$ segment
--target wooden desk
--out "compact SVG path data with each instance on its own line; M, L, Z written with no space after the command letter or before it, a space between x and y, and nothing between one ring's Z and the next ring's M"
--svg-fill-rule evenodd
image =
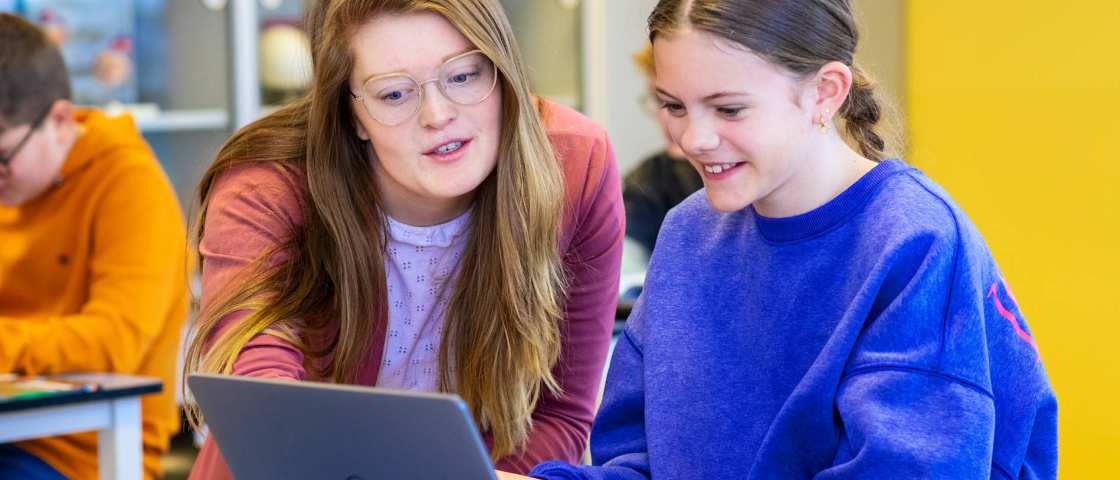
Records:
M99 390L4 402L0 402L0 444L41 437L95 430L99 432L99 473L101 479L138 480L143 479L140 396L162 391L162 381L157 378L112 374L65 374L50 378L98 384Z

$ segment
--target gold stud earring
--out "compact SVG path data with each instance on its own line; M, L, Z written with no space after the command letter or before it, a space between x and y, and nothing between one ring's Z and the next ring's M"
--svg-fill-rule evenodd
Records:
M820 115L819 124L822 132L827 131L827 120L826 116L830 114L830 110L826 108L824 114Z

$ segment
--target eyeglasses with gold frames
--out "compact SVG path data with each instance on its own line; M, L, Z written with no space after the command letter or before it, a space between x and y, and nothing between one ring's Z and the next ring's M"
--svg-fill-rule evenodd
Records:
M407 73L393 73L371 77L364 82L359 93L350 92L353 99L362 103L364 109L373 119L387 126L394 126L402 124L418 112L423 102L424 88L426 84L435 82L444 96L456 104L473 105L483 102L492 93L497 82L496 65L480 50L472 50L450 58L442 64L437 77L420 82Z

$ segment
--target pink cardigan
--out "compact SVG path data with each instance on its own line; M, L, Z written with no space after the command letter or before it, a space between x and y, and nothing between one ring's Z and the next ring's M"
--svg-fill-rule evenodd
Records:
M545 394L533 414L533 426L527 448L521 453L500 459L496 468L523 474L545 459L578 463L585 450L615 314L624 224L624 215L617 164L605 131L571 108L541 100L541 112L547 133L564 171L566 205L561 234L561 252L570 277L566 307L566 320L562 325L562 354L554 373L565 394L560 397ZM282 242L302 221L301 205L304 180L297 169L271 164L239 166L222 175L214 186L200 249L203 260L202 299L203 308L215 301L215 295L227 288L227 282L267 248ZM238 356L233 373L238 375L299 380L305 379L302 355L296 348L275 336L263 334L253 338ZM206 441L191 471L191 479L232 478L212 437ZM359 374L358 385L375 385L385 336L384 326L380 326L371 340L370 354ZM244 311L231 314L222 322L236 322L245 315Z

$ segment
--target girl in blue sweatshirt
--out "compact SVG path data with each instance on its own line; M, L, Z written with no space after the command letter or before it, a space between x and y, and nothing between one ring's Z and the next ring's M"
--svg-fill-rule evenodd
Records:
M868 78L852 63L858 34L847 0L661 0L649 20L658 92L671 134L703 177L704 187L668 215L655 246L645 289L615 349L602 405L592 433L593 467L546 462L530 475L550 479L818 478L1055 478L1057 467L1057 406L1033 336L981 235L954 201L924 174L899 160L884 160L884 142L875 131L881 113Z

